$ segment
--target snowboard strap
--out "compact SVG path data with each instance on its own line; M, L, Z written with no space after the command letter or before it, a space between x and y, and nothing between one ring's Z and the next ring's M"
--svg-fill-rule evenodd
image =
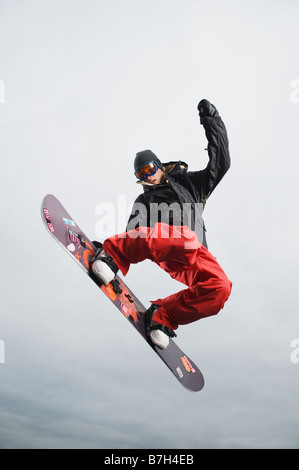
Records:
M91 258L89 262L91 267L91 265L98 257L103 250L103 244L100 242L96 241L92 241L92 243L95 247L96 249L93 256Z
M176 337L177 337L176 333L168 327L164 325L158 323L153 320L153 317L160 306L153 304L152 304L150 308L145 312L145 317L146 329L148 336L151 331L156 330L160 330L164 333L171 338Z

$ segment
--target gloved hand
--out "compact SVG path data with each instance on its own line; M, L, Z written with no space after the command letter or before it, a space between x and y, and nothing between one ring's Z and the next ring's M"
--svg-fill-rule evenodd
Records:
M199 103L197 107L198 111L199 111L200 121L202 123L203 118L208 117L217 117L220 115L219 114L215 106L206 99L202 99Z

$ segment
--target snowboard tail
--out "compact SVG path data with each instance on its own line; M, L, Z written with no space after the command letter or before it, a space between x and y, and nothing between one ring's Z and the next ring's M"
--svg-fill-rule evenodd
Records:
M176 342L170 339L169 345L166 349L162 350L152 344L147 337L144 319L145 307L128 287L120 276L116 275L115 279L105 287L91 270L89 264L91 258L94 254L96 248L83 232L54 195L48 194L43 200L41 210L42 218L46 228L49 232L62 247L77 263L102 291L114 304L118 309L130 322L167 366L179 382L187 389L193 391L200 391L204 385L204 379L200 370L186 354L177 346Z

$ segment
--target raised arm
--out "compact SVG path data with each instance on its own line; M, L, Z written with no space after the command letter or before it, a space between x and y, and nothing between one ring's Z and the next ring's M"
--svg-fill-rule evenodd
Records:
M207 151L208 149L209 162L207 166L204 170L187 173L194 185L200 191L202 200L205 201L216 187L230 167L230 162L229 145L227 133L225 126L215 107L208 100L201 100L198 106L199 115L201 124L203 125L208 142Z

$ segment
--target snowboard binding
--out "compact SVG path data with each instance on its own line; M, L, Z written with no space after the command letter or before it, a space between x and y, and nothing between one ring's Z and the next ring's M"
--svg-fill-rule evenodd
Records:
M91 258L89 262L90 267L94 275L106 286L114 280L115 276L118 271L118 267L111 256L103 252L103 246L101 242L93 241L93 243L96 248L95 254Z
M153 318L160 306L152 304L150 308L145 312L145 320L146 334L149 340L152 344L157 346L161 349L166 349L169 344L169 338L177 337L176 333L172 330L166 326L154 321Z

